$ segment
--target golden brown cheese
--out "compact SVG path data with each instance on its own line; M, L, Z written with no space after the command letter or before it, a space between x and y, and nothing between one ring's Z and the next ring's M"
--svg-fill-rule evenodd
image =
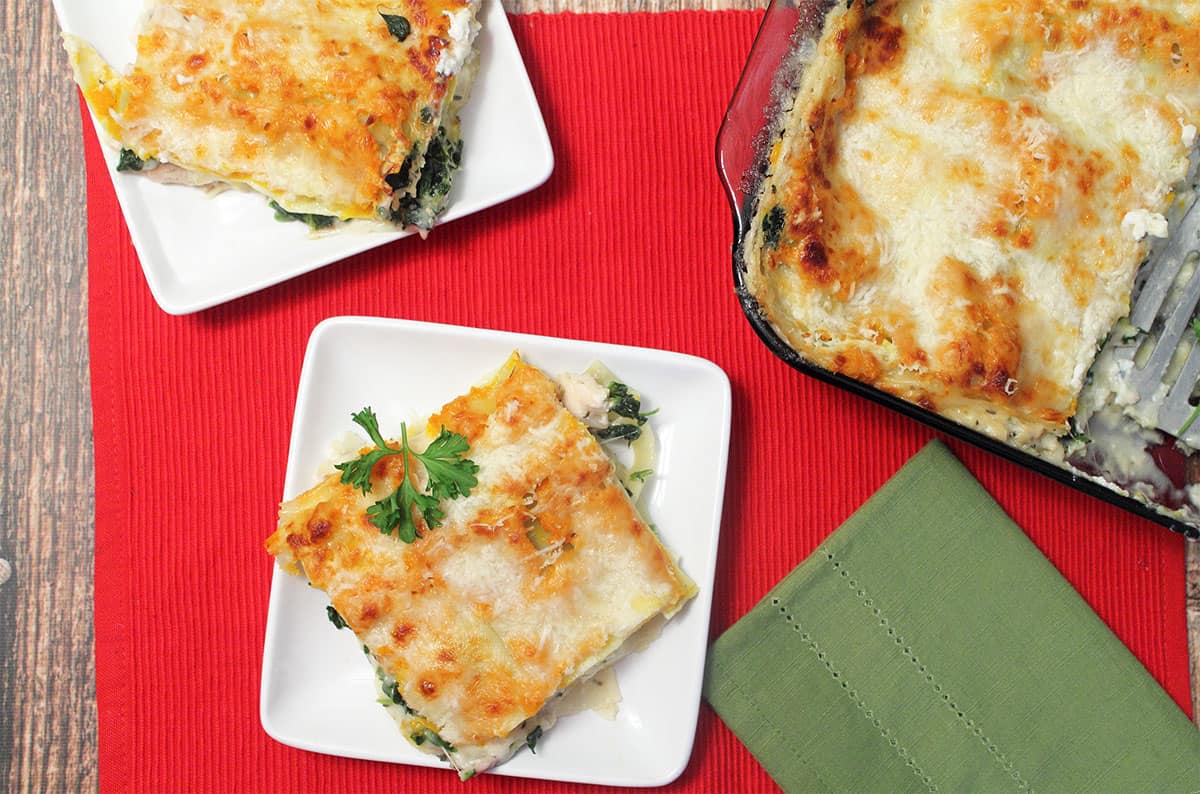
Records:
M794 349L820 367L846 374L1002 439L1027 444L1046 434L1063 434L1099 343L1127 309L1135 271L1146 253L1145 224L1136 220L1167 212L1200 121L1200 4L1186 0L1139 3L1080 0L880 0L871 5L855 0L831 9L769 162L745 248L746 282L770 322Z
M109 136L141 158L177 165L198 176L247 186L262 192L291 212L326 214L345 219L385 217L397 209L392 198L414 191L427 148L443 126L452 140L458 140L455 92L465 93L468 74L458 86L478 26L474 21L475 3L468 0L400 0L393 4L347 0L156 0L150 4L137 44L137 59L126 74L118 74L84 42L67 37L78 81L92 110ZM402 39L388 26L388 19L402 19L409 33Z
M427 422L429 438L444 427L469 439L469 458L479 465L478 484L467 497L444 501L445 523L433 530L421 525L421 536L411 546L367 523L366 508L395 489L404 468L400 455L381 459L372 478L374 493L368 495L340 482L336 473L281 507L279 527L265 545L287 571L302 572L313 585L323 590L384 671L397 680L400 694L414 714L402 722L409 737L428 728L455 748L449 758L461 772L481 771L520 747L550 699L573 682L594 673L640 627L657 615L671 616L696 590L633 506L614 476L613 465L585 426L561 405L554 382L515 355L491 381L448 403Z

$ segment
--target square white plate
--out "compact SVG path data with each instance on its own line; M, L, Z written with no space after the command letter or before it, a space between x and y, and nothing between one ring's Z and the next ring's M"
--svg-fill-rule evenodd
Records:
M622 699L616 719L610 722L590 711L563 718L538 742L536 755L523 750L489 774L626 786L657 786L673 781L687 765L694 741L703 674L726 469L731 411L730 387L725 373L709 361L679 353L397 320L343 317L322 321L311 335L300 379L283 498L290 498L317 483L319 468L330 459L331 443L355 429L349 415L366 405L373 406L385 435L398 434L400 422L427 416L499 367L514 349L552 376L564 371L580 371L597 359L643 394L659 442L659 459L640 504L700 590L650 646L615 665ZM275 568L266 627L260 712L265 732L282 743L316 752L423 766L447 766L410 746L376 699L373 670L352 633L337 630L326 617L324 593Z
M161 184L136 174L115 171L119 151L106 143L104 150L115 190L152 294L163 310L174 315L194 312L264 288L360 252L409 235L400 232L355 230L354 223L332 234L313 236L303 223L277 221L265 198L250 191L231 190L212 196L197 188ZM480 69L470 98L462 113L464 148L462 168L456 176L447 209L433 235L453 234L441 224L518 196L544 183L553 170L553 154L542 116L500 0L483 0L479 18L483 26L478 38ZM136 32L146 0L53 0L63 30L89 42L119 72L136 58ZM421 245L418 239L405 245Z

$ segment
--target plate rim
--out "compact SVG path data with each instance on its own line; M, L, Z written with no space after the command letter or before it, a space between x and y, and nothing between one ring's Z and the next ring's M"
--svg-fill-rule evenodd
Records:
M87 103L81 103L86 110L82 115L96 137L116 199L148 289L160 309L169 315L181 316L209 309L266 289L398 240L419 235L405 230L348 230L342 235L348 242L334 251L302 260L300 265L281 267L275 271L231 284L223 282L197 291L172 285L174 274L160 240L152 214L143 220L139 220L144 211L131 212L137 188L121 179L116 169L117 154ZM529 144L536 152L518 179L478 198L469 211L449 205L430 233L460 218L475 214L537 189L548 181L555 168L555 156L542 109L501 0L481 0L480 14L488 14L486 30L496 50L502 50L513 57L518 68L505 77L512 79L511 88L520 93L531 111L521 123L530 127ZM82 0L51 0L60 32L86 39L86 33L71 28L68 23L72 17L71 4ZM264 223L274 219L268 214L263 214ZM71 84L78 90L71 75Z

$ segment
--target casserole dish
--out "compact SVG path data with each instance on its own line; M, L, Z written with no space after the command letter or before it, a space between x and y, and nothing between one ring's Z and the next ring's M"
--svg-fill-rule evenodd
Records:
M1200 475L1193 434L1126 408L1123 381L1106 371L1098 347L1142 342L1162 329L1139 331L1125 323L1139 262L1159 256L1171 234L1187 227L1197 174L1195 122L1200 111L1200 83L1194 77L1200 46L1187 4L1160 12L1152 32L1141 15L1107 5L1092 13L1077 4L1029 2L1008 17L977 0L928 6L899 0L777 0L769 7L719 134L716 160L735 216L734 279L741 306L758 336L786 363L1193 538L1200 537ZM1145 125L1107 123L1117 115L1096 97L1144 111ZM1197 269L1193 253L1179 280Z

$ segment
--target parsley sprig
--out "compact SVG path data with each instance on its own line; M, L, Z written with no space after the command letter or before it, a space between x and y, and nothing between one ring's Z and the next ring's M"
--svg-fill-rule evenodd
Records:
M403 474L399 487L389 495L368 507L367 517L384 535L396 533L403 542L411 543L421 536L415 520L414 510L419 513L426 526L432 529L440 526L445 514L440 505L442 500L466 496L477 483L478 464L463 456L470 450L466 438L443 427L437 437L419 454L408 445L406 424L401 423L401 443L399 448L389 446L379 430L377 417L368 405L352 416L352 420L366 431L375 447L355 458L335 467L342 472L341 482L357 488L366 494L371 492L371 474L376 464L385 457L398 454L403 455ZM427 476L426 492L418 490L411 479L410 462L414 458L424 466Z
M350 461L336 465L335 468L342 471L341 482L359 488L364 494L371 491L370 475L375 465L383 458L395 454L399 454L402 450L389 447L379 431L377 418L371 407L367 406L357 413L352 415L352 420L366 431L371 440L375 444L375 448Z

